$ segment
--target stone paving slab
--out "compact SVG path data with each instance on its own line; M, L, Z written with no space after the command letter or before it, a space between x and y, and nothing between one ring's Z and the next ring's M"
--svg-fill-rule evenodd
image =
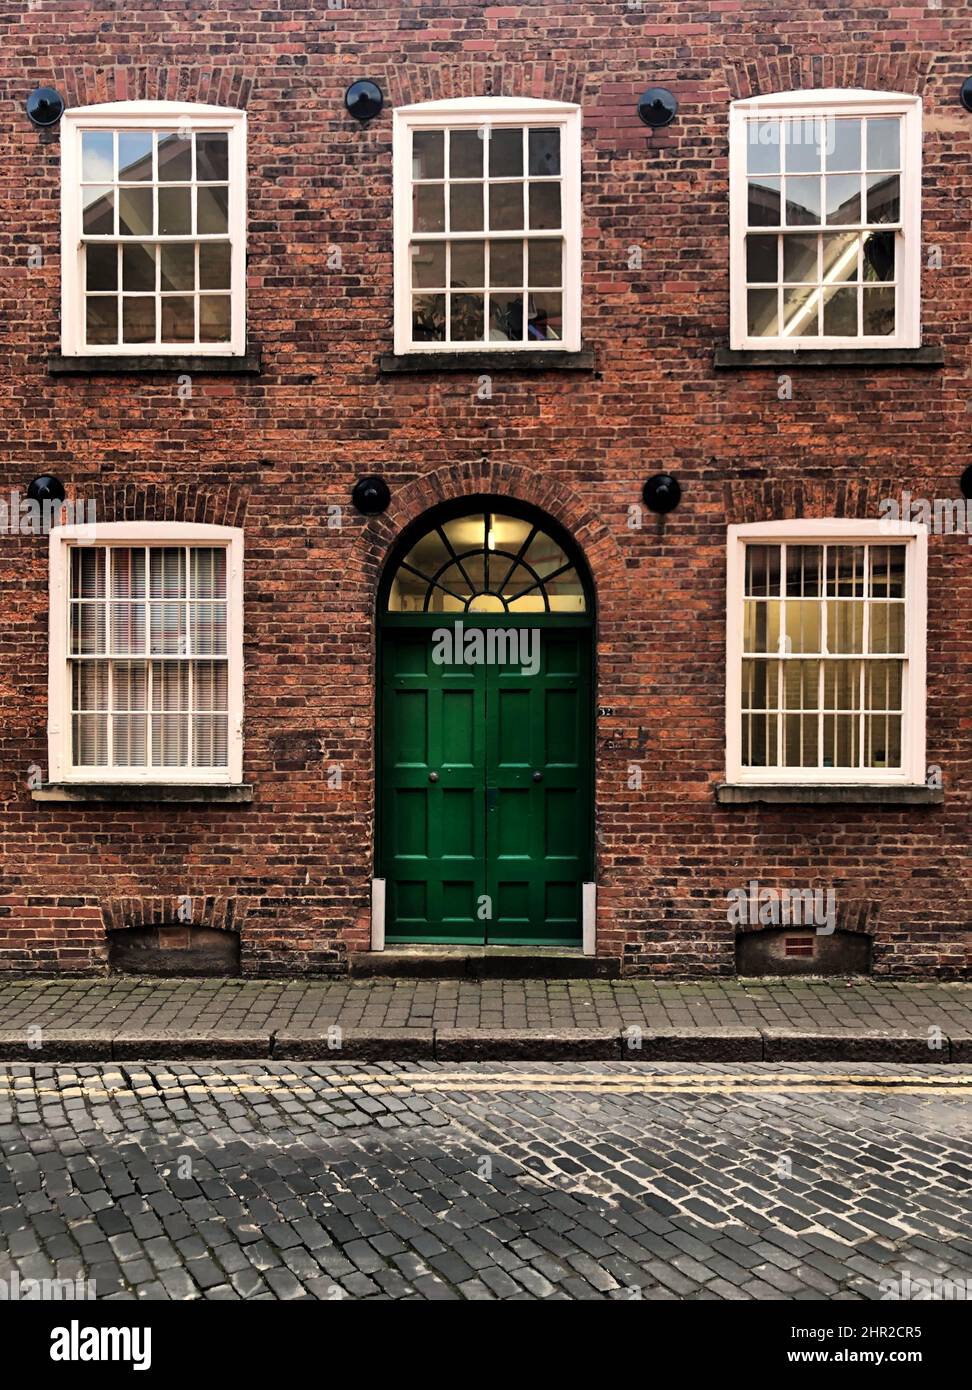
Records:
M287 1057L324 1060L339 1050L346 1059L475 1058L753 1061L782 1059L967 1062L972 1054L972 984L960 982L905 982L791 979L682 982L629 980L164 980L129 977L44 979L11 976L0 983L0 1060L51 1061L172 1058Z

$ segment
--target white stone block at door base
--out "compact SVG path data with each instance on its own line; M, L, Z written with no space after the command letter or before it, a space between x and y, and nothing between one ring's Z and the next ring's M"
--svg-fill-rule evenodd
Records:
M596 953L596 884L592 882L584 882L582 886L582 933L583 953L593 957Z
M371 920L371 951L383 951L385 947L385 897L386 881L381 878L373 878L372 883Z

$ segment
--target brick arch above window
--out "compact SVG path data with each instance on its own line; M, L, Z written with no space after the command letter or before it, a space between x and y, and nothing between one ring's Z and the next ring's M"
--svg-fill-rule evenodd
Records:
M733 99L772 95L803 90L834 88L879 89L916 95L922 94L927 84L932 65L930 57L916 49L910 52L880 53L869 47L867 51L844 53L837 51L814 54L782 54L726 65L724 72L727 87Z
M256 78L235 67L187 65L101 66L86 64L53 71L53 84L64 96L68 108L115 102L146 101L169 101L246 109Z
M455 66L408 62L373 70L373 75L394 107L425 102L477 98L488 100L525 95L534 98L572 103L584 103L590 76L587 66L571 61L536 60L478 61Z
M206 927L216 930L242 932L250 903L249 898L244 895L228 894L188 894L180 896L145 895L115 896L102 899L100 906L105 931L120 931L132 928L177 923Z
M724 485L725 518L728 524L796 519L812 517L873 519L882 515L880 508L882 500L900 495L901 483L892 477L876 478L857 476L845 479L782 479L776 478L729 480ZM863 473L865 465L859 463L858 468Z
M84 501L99 522L153 521L161 523L180 522L235 527L244 526L250 493L248 488L230 482L224 487L206 487L190 482L112 482L79 478L69 487L69 500Z

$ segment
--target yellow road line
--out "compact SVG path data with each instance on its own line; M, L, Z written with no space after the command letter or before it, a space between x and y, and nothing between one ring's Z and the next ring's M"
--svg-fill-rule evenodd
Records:
M291 1084L314 1090L375 1087L386 1089L392 1084L439 1086L446 1084L539 1084L567 1087L574 1084L609 1086L650 1084L657 1087L709 1086L850 1084L860 1086L972 1087L972 1073L941 1065L935 1073L897 1075L844 1072L655 1072L648 1063L645 1068L630 1072L501 1071L467 1070L323 1073L312 1076L316 1086L308 1086L308 1074L263 1072L257 1067L245 1073L218 1071L220 1087L273 1084L280 1086ZM120 1083L112 1088L128 1092L140 1088L143 1076L145 1090L177 1089L190 1094L206 1093L214 1089L199 1072L181 1073L170 1067L151 1073L140 1068L145 1064L126 1064L130 1076L112 1070L97 1077L75 1077L57 1093L67 1096L82 1092L90 1082ZM31 1087L32 1076L0 1076L0 1087Z
M755 1095L762 1094L789 1095L811 1093L860 1093L889 1090L896 1094L927 1095L930 1089L921 1084L884 1087L871 1085L859 1086L851 1084L820 1083L798 1086L757 1084L661 1086L648 1083L604 1087L590 1084L575 1084L568 1086L533 1084L526 1086L506 1082L496 1085L479 1084L471 1085L453 1085L437 1088L433 1085L424 1085L411 1088L393 1088L425 1093L440 1090L475 1092L528 1090L551 1093L648 1094L662 1096L668 1094L727 1095L736 1094ZM950 1094L967 1096L968 1088L961 1085L952 1087L934 1087L933 1094Z
M569 1088L572 1084L610 1086L651 1084L658 1087L683 1087L687 1084L708 1086L828 1084L832 1083L887 1087L910 1085L933 1087L972 1086L972 1073L956 1075L951 1068L942 1066L941 1074L892 1076L876 1074L838 1072L834 1073L655 1073L648 1066L642 1071L624 1073L528 1072L445 1071L441 1072L327 1073L314 1078L326 1089L388 1087L395 1084L436 1087L449 1083L487 1084L514 1083L527 1087L533 1083ZM197 1074L181 1077L170 1071L176 1078L177 1088L185 1090L210 1090ZM307 1075L264 1073L265 1082L307 1084ZM255 1073L222 1073L222 1085L253 1084ZM156 1073L155 1085L165 1088Z
M822 1073L737 1072L732 1074L706 1072L654 1073L647 1064L645 1069L628 1073L607 1073L597 1076L591 1073L540 1072L424 1071L375 1074L328 1074L323 1078L333 1085L345 1085L364 1082L386 1084L391 1080L416 1084L443 1082L517 1081L566 1084L573 1082L588 1084L595 1080L600 1084L640 1084L647 1081L654 1085L682 1086L687 1083L719 1085L752 1084L763 1081L770 1084L799 1083L852 1083L856 1085L972 1085L972 1073L953 1074L951 1068L942 1066L942 1074L893 1076L878 1074L838 1072ZM275 1080L290 1080L290 1076L275 1076Z
M863 1093L879 1091L909 1095L965 1095L972 1087L972 1077L899 1077L828 1075L757 1076L750 1073L735 1077L691 1075L668 1077L628 1075L607 1078L573 1074L563 1077L540 1073L485 1076L481 1073L450 1074L438 1077L428 1073L413 1073L383 1076L379 1094L480 1093L522 1091L551 1094L634 1095L696 1094L701 1095L790 1095L808 1093ZM30 1078L17 1078L14 1086L0 1082L0 1095L25 1098L54 1097L61 1099L109 1100L119 1094L130 1094L143 1089L150 1095L224 1097L280 1095L301 1098L321 1098L328 1090L352 1097L357 1093L368 1094L359 1077L328 1078L329 1084L315 1088L301 1078L298 1085L287 1084L292 1078L268 1076L263 1082L250 1079L206 1085L161 1084L143 1087L121 1085L113 1087L76 1085L64 1088L30 1085Z

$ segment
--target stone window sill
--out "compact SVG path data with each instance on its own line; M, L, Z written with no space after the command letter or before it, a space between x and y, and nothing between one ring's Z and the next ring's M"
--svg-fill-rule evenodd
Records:
M944 353L941 347L924 346L915 348L800 349L796 350L766 349L736 350L717 346L714 356L714 366L721 369L771 367L808 367L829 368L850 366L879 367L898 367L902 366L937 367L944 365Z
M162 354L130 355L104 355L68 356L53 354L48 357L48 370L51 375L120 375L158 373L241 375L259 375L262 370L262 352L258 348L241 355L190 355L182 356Z
M809 804L813 805L840 804L848 805L861 804L896 806L941 804L944 800L944 791L923 786L895 785L860 786L839 784L741 784L719 783L715 789L716 802L721 805L766 804Z
M593 350L583 349L577 352L541 350L534 351L434 352L426 353L386 354L379 356L379 370L384 375L417 373L464 372L536 372L593 371L596 365Z
M233 803L250 802L253 798L253 786L248 784L234 784L72 783L47 784L30 792L34 801L129 804L186 803Z

